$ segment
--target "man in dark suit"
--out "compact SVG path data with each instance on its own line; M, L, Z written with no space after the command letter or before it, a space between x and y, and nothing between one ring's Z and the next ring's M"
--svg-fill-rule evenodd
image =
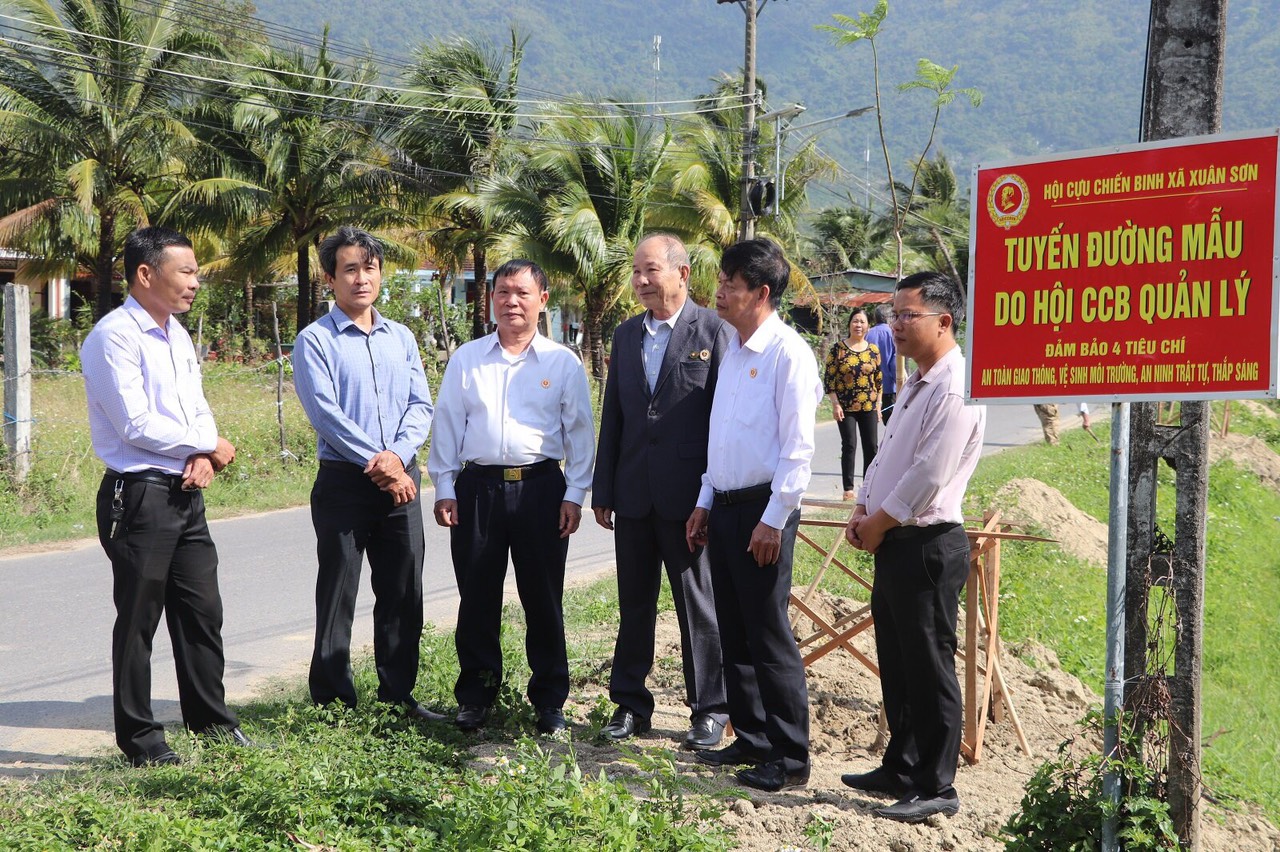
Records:
M605 390L593 490L593 508L598 524L615 532L620 619L610 683L610 696L617 708L603 735L617 741L648 731L655 700L644 684L653 664L657 599L661 583L660 566L665 562L680 626L686 694L693 720L683 745L694 750L712 748L720 742L728 717L713 593L705 547L689 552L684 524L694 506L707 460L708 427L716 374L729 331L715 313L688 300L689 257L682 243L670 234L654 233L641 240L634 253L632 287L645 312L622 323L614 334L611 364Z

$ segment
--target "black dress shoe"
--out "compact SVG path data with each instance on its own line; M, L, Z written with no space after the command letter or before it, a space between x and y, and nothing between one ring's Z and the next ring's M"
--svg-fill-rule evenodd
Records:
M890 806L874 811L877 816L907 823L920 823L935 815L954 816L959 810L958 796L952 788L949 793L933 796L910 795Z
M215 726L198 732L202 735L221 741L227 742L238 747L249 748L258 748L259 746L244 733L239 726L231 727Z
M557 707L538 708L538 717L535 728L544 735L554 735L567 730L567 723L561 709Z
M405 714L410 718L433 722L440 722L447 721L448 717L446 714L438 713L431 710L416 702L405 706Z
M455 725L464 732L472 732L482 727L486 721L489 710L488 706L462 704L454 720Z
M808 765L799 771L788 773L785 769L783 762L779 760L738 771L735 776L744 785L769 792L776 792L784 789L803 786L808 783L810 772Z
M756 765L763 762L761 757L752 752L736 740L729 745L718 750L700 750L695 753L695 759L702 764L715 767L749 765Z
M178 765L182 763L181 757L169 747L165 742L144 752L130 756L130 761L133 766L138 768L152 766Z
M722 741L725 726L709 715L704 714L695 718L692 725L683 742L684 748L697 751L715 748Z
M882 765L867 773L848 773L841 776L842 783L850 788L866 792L887 795L899 798L905 795L909 790L909 784L903 781L899 775L886 767Z
M601 736L606 739L614 741L619 741L648 732L651 728L650 720L640 716L629 709L621 706L615 710L609 723L601 729Z

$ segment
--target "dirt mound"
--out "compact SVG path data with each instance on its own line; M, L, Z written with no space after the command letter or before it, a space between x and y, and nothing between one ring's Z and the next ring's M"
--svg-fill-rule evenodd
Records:
M982 762L972 766L961 761L956 783L961 800L961 812L952 819L937 818L915 827L876 818L872 812L890 801L850 790L840 783L841 773L863 771L878 765L880 754L875 748L880 697L878 680L849 654L839 649L815 662L808 670L811 728L812 774L807 788L774 794L745 790L726 772L717 772L695 762L689 752L676 750L688 724L688 709L683 705L678 629L672 612L659 617L655 672L650 681L658 701L652 731L628 744L632 747L672 749L682 774L699 778L703 786L724 786L727 809L721 819L735 830L740 850L775 852L788 846L809 850L805 827L815 830L818 817L831 824L830 850L880 850L1000 850L999 830L1021 801L1025 784L1037 766L1054 753L1057 744L1072 734L1088 706L1102 703L1084 684L1062 670L1053 652L1037 645L1006 649L1002 664L1015 707L1033 754L1021 753L1010 719L988 723ZM1280 834L1259 815L1226 813L1211 807L1204 821L1204 849L1220 852L1275 852L1280 849ZM640 779L640 770L620 758L619 748L586 741L584 727L576 723L575 730L585 738L573 745L583 774L596 775L602 768L612 777ZM572 697L575 722L579 724L606 689L603 684L588 684ZM859 603L819 593L818 608L824 614L857 610ZM870 630L855 639L855 647L874 659L873 637ZM509 744L491 744L477 750L486 761L510 750Z
M1229 434L1224 437L1215 437L1210 440L1209 447L1210 465L1222 460L1230 461L1243 469L1253 472L1270 488L1280 491L1280 457L1262 440L1256 437L1234 434Z
M1014 479L1007 483L996 494L992 504L1004 511L1005 520L1045 530L1049 536L1057 540L1062 549L1073 556L1096 565L1105 566L1107 562L1108 531L1106 525L1078 509L1056 489L1035 479Z

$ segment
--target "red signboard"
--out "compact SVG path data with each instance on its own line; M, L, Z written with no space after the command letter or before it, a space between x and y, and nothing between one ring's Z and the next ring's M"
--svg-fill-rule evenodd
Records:
M967 333L968 395L975 400L1038 402L1203 399L1277 396L1277 131L1263 135L1204 137L978 167L974 173Z

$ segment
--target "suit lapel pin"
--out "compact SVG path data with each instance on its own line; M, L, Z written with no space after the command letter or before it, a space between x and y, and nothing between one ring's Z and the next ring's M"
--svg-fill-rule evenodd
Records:
M749 372L749 377L753 379L757 377L758 372L756 368L751 368Z
M696 350L690 353L689 358L691 360L696 360L699 358L699 354Z
M711 354L709 350L704 349L698 354L698 358L703 361L708 361Z
M541 385L544 389L549 388L551 384L548 379L542 379Z

